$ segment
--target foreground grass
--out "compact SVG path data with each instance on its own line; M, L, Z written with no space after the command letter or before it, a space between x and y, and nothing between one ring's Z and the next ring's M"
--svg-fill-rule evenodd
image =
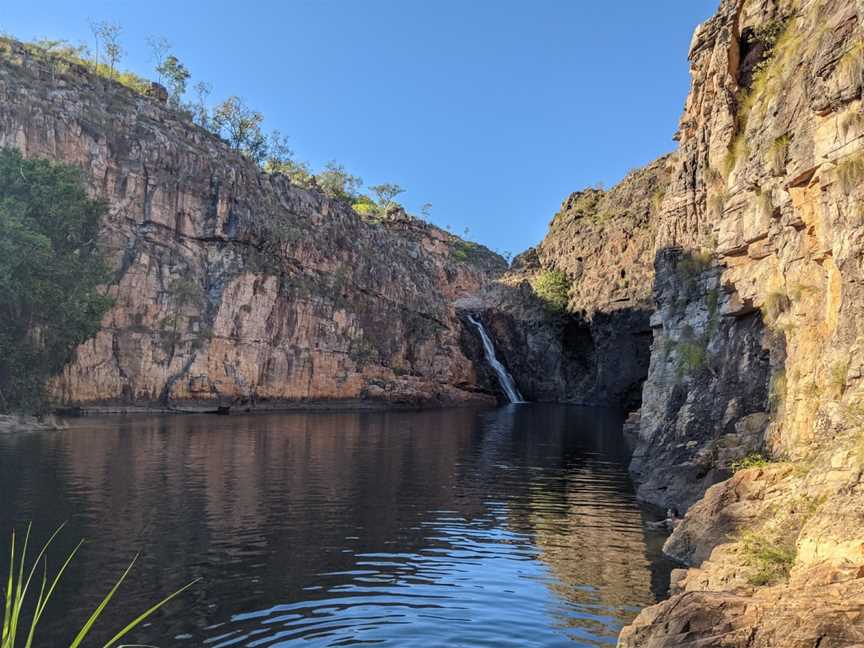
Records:
M11 541L11 557L5 591L0 592L0 601L2 605L2 633L0 637L0 648L31 648L40 621L57 586L83 544L83 540L69 553L59 570L49 579L47 561L47 550L64 526L59 527L43 546L28 568L27 555L31 528L29 524L19 553L16 549L16 535L13 530ZM70 642L68 648L78 648L90 633L92 628L129 574L137 560L136 556ZM195 584L197 579L162 600L131 621L102 646L108 648L117 645L120 640L164 605ZM32 611L32 618L29 628L21 623L22 612L28 602L28 596L38 584L39 590ZM41 577L37 574L41 565Z

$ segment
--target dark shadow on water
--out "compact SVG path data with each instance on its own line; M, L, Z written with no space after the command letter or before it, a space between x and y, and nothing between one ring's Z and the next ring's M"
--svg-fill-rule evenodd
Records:
M627 449L620 435L622 416L608 410L529 404L486 410L366 413L302 413L225 417L132 417L76 420L67 432L0 438L0 485L7 505L0 509L1 550L12 527L35 519L40 539L64 519L70 522L59 551L81 536L89 539L40 636L47 646L69 639L71 619L83 619L135 551L144 552L134 574L101 626L103 633L122 624L160 596L201 575L204 579L191 595L170 606L133 639L162 646L275 646L303 638L312 646L350 645L368 642L389 645L554 646L609 645L622 625L665 592L669 567L660 557L661 535L645 531L646 511L637 504L627 472Z

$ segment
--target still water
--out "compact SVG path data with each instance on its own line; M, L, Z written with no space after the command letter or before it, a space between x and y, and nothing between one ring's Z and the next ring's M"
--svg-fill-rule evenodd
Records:
M72 420L68 431L0 436L0 566L6 574L9 533L32 520L38 542L63 521L69 521L50 557L53 567L81 537L88 540L50 606L35 645L65 646L132 557L140 552L138 563L97 627L103 640L155 601L199 576L203 581L156 615L151 624L132 636L135 642L159 646L515 646L612 646L621 627L666 590L670 565L659 555L663 537L644 525L657 515L638 506L627 474L620 415L603 410L561 406L513 405L498 409L371 413L296 413L272 415L87 418Z

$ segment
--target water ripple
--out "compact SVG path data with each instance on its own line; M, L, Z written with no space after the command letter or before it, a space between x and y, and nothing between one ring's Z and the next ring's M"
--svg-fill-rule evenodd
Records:
M134 636L136 642L167 646L366 646L613 646L620 627L664 590L669 566L660 559L662 537L644 528L652 514L637 505L626 470L627 455L620 438L620 417L607 412L568 407L524 406L497 410L411 413L299 414L236 417L139 417L77 420L65 433L0 438L0 486L15 505L0 511L0 534L31 518L45 528L70 519L69 536L90 539L80 557L79 574L57 598L70 617L84 617L132 554L143 549L135 580L108 612L105 634L164 594L197 576L205 580L181 603L173 603L158 620ZM52 620L43 629L43 642L68 641L64 620Z

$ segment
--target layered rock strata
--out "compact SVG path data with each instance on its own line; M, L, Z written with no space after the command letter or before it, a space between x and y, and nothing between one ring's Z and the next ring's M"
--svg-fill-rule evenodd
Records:
M510 271L501 280L489 285L482 295L483 315L505 353L514 376L526 396L532 400L601 405L639 407L642 385L648 373L651 340L650 315L652 311L653 253L658 211L669 181L670 157L664 157L643 169L635 170L611 190L590 189L570 195L550 223L550 230L540 245L516 258ZM564 275L569 285L565 310L553 309L534 293L533 283L550 271Z
M616 213L615 206L596 206L620 190L576 194L566 203L577 218L553 220L548 237L520 268L503 277L495 294L522 296L495 303L504 313L487 317L517 321L518 342L542 356L547 350L559 354L577 339L587 368L614 364L614 352L599 352L601 316L616 310L642 311L652 333L639 410L629 421L636 445L631 468L643 500L678 510L684 517L664 549L691 569L675 573L671 599L644 611L622 634L619 645L629 648L697 646L850 646L864 644L864 372L861 353L864 336L864 252L864 137L862 4L848 0L723 0L715 16L696 29L690 51L692 86L677 135L678 150L662 163L666 179L634 231L598 214ZM569 283L567 312L554 318L533 308L537 279L549 271L564 272ZM597 384L557 378L556 367L546 365L546 392L577 401ZM561 321L579 323L580 337L565 333ZM616 235L624 230L627 247L616 245Z
M863 58L860 3L840 0L724 0L715 16L696 30L690 52L693 82L678 135L680 145L658 225L655 339L644 397L634 467L646 500L687 507L717 478L734 473L732 478L712 486L676 529L664 549L695 569L679 574L669 600L643 612L621 637L621 646L851 646L864 642L864 500L861 404L864 394L860 349L862 332L862 182L864 178L864 120L861 101ZM740 457L755 452L761 458L741 463ZM692 260L681 272L682 256Z
M279 407L323 401L328 403L449 404L471 401L494 401L489 381L479 385L472 350L452 302L478 289L506 267L502 258L401 212L382 222L363 220L345 203L292 185L284 175L267 175L217 137L159 101L133 92L82 67L42 56L16 42L0 42L0 146L15 146L27 156L48 158L80 166L91 193L109 205L101 237L115 276L107 291L116 300L96 337L80 346L75 359L51 387L59 403L71 406L124 408L137 405Z

